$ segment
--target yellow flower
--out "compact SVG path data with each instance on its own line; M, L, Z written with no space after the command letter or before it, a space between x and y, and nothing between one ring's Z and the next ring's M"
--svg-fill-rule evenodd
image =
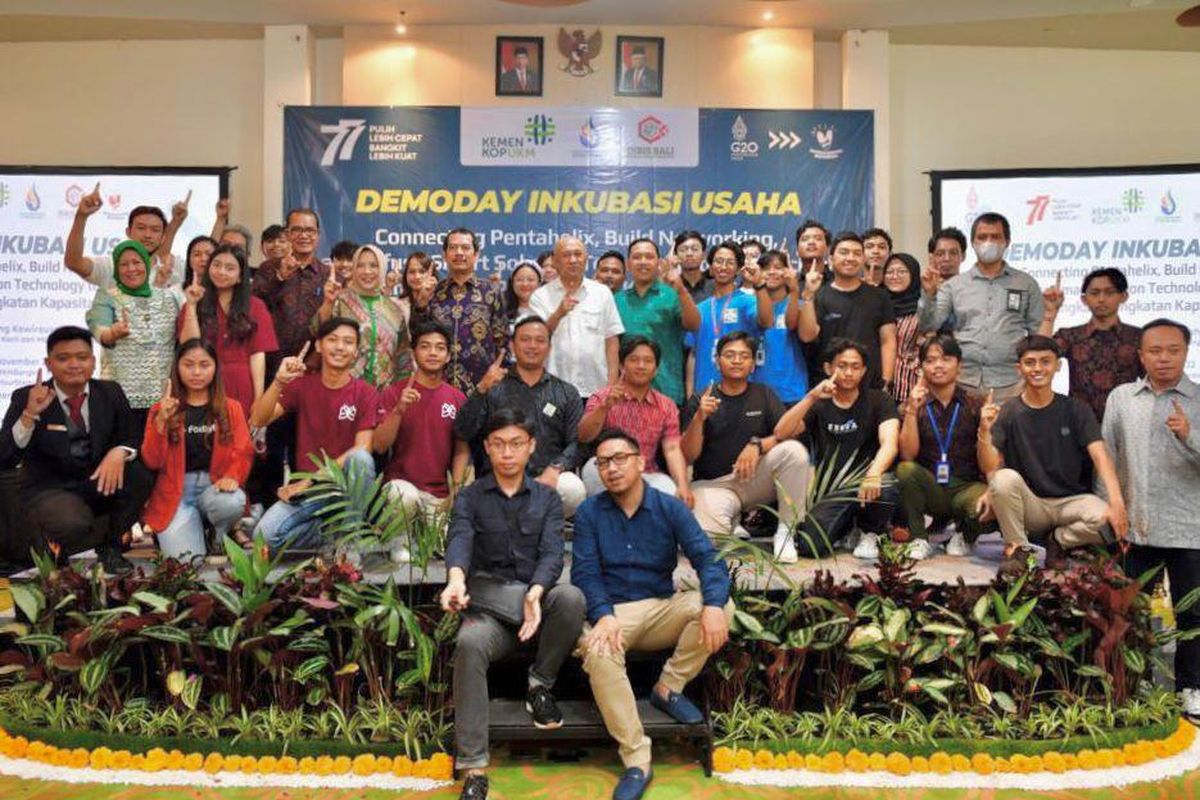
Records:
M119 750L112 753L110 760L110 768L115 769L125 769L129 767L132 757L130 753L126 750Z
M886 769L886 757L884 754L877 752L873 752L868 757L868 765L870 770L877 771L881 771Z
M89 766L90 753L85 748L77 748L71 751L70 764L72 768L80 769Z
M29 743L27 749L27 757L32 760L36 760L40 758L46 747L44 743L40 741L34 741Z
M431 778L442 780L451 780L453 777L453 759L448 753L437 753L432 756L430 760L431 765L430 774Z
M313 774L315 770L316 759L310 756L303 756L298 763L298 769L301 774Z
M277 769L277 765L278 761L276 757L269 755L261 757L258 761L257 770L260 774L273 774Z
M1171 744L1166 740L1161 740L1154 743L1154 749L1155 755L1159 758L1165 758L1173 754L1172 751Z
M1036 756L1029 757L1027 763L1027 771L1033 773L1044 771L1044 764L1041 756L1035 755Z
M155 771L153 770L147 770L147 762L144 754L134 754L131 759L130 768L137 771Z
M393 760L391 757L383 755L377 755L375 758L374 769L373 774L390 774L393 764Z
M995 770L995 766L993 758L988 753L977 753L971 757L971 767L977 773L983 775L991 775Z
M1091 770L1097 768L1097 752L1086 748L1079 751L1075 756L1079 768L1086 770Z
M233 771L238 771L240 768L242 758L235 754L224 756L223 768L224 770Z
M197 771L201 769L204 763L204 756L196 752L191 752L184 759L182 769L189 771Z
M332 773L334 761L329 755L323 755L316 758L315 769L316 774L322 776L326 776Z
M789 768L794 770L805 769L805 757L796 751L788 751L787 758Z
M365 753L355 757L352 762L352 770L355 775L364 776L373 774L375 767L375 758L373 754Z
M727 747L719 747L714 750L712 758L714 771L720 773L727 773L733 770L734 766L734 751Z
M886 769L893 774L901 776L907 776L911 771L911 764L907 755L898 752L893 752L886 756Z
M781 753L775 755L773 766L773 769L780 770L784 770L788 769L788 763L787 756Z
M425 759L421 759L413 764L412 776L416 778L424 778L429 777L429 762Z
M352 761L349 756L343 755L336 757L333 761L333 765L332 770L334 774L345 774L349 773L352 767Z
M224 766L224 757L219 753L214 752L209 754L204 758L203 765L203 770L209 774L214 774L222 770Z
M866 755L857 749L852 749L846 756L846 765L849 770L856 773L860 773L866 771L869 765L869 761Z
M822 758L824 771L833 774L840 774L846 769L846 761L842 754L838 752L829 752Z
M972 769L970 761L964 754L954 754L951 758L954 770L958 772L967 772Z
M953 771L953 763L950 756L946 752L938 751L929 757L929 767L932 772L942 775L946 775Z
M1000 774L1005 774L1013 771L1009 759L1002 757L994 759L995 771Z
M179 770L184 768L186 757L179 749L172 749L167 755L166 764L166 768L172 770Z
M94 769L105 769L109 767L112 751L108 748L103 746L91 751L89 758L89 765Z
M740 749L735 752L735 763L738 770L748 770L753 768L754 764L754 756L753 752L749 750Z
M926 773L930 771L930 765L928 759L923 756L914 756L910 761L911 768L914 773Z
M413 763L407 756L397 756L394 760L392 770L392 774L397 777L409 777L412 773ZM731 764L732 762L732 752L725 748L730 754Z
M1063 754L1063 760L1067 771L1075 770L1079 768L1079 763L1078 756L1072 752L1067 754Z
M245 774L257 773L258 761L255 756L243 756L240 763L240 771Z
M819 772L823 771L823 758L813 753L810 753L805 756L805 769L810 771Z
M1045 770L1055 774L1062 774L1066 769L1065 760L1061 754L1055 751L1049 751L1042 756L1043 766Z
M277 771L282 774L295 774L298 769L298 764L297 759L291 756L283 756L278 759L277 767Z
M774 756L769 750L761 749L756 752L754 759L754 764L757 769L768 769L772 767L774 763Z

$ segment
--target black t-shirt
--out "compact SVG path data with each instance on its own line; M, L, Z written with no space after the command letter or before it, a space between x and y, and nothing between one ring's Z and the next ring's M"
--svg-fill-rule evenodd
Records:
M732 396L724 394L717 383L712 393L721 400L718 410L704 422L704 441L700 456L693 464L693 479L698 480L714 479L730 474L737 458L753 436L765 438L773 435L775 425L785 412L785 408L773 390L765 384L750 382L743 394ZM693 394L685 406L681 429L686 430L699 406L700 394Z
M896 407L891 397L881 390L869 389L860 391L859 396L849 408L841 408L831 400L819 400L810 407L804 419L804 432L801 438L808 450L813 463L822 465L823 469L833 469L836 476L847 462L853 461L855 468L867 466L879 450L879 427L884 421L898 419ZM833 467L826 467L825 463L831 463Z
M1092 492L1092 462L1087 450L1088 445L1101 439L1101 430L1091 409L1082 401L1056 393L1050 405L1037 409L1029 407L1020 397L1012 398L1002 407L992 431L993 444L1003 456L1005 466L1018 472L1032 491L1039 497L1060 498Z
M826 346L835 338L847 338L862 344L869 353L867 373L862 385L877 388L882 386L880 331L881 326L895 323L895 316L890 298L885 290L864 283L851 292L841 291L828 284L821 287L815 297L815 312L820 329L819 337L812 345L810 367L815 367L817 375L810 375L814 385L825 377L822 369Z
M185 471L190 472L200 471L209 472L212 454L212 443L216 427L214 422L207 422L208 406L189 406L185 409Z

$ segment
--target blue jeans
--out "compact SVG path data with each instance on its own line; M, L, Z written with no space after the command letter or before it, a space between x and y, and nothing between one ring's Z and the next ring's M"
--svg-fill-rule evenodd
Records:
M185 473L182 494L179 505L171 521L157 536L159 547L164 556L183 561L205 555L204 522L211 524L218 540L222 539L241 516L245 507L246 496L243 490L239 488L231 492L218 491L206 470Z
M298 503L278 501L269 508L260 520L256 530L263 536L271 551L276 551L284 547L307 548L317 546L322 542L321 531L321 520L317 513L325 501L309 499ZM374 459L368 450L356 449L346 456L343 466L344 471L356 471L363 475L365 480L374 480L376 473Z

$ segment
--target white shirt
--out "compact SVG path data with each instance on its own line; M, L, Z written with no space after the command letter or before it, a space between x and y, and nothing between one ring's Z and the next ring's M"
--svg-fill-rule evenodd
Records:
M92 270L85 280L101 289L106 289L115 286L114 273L114 265L111 256L95 256L91 258L92 264ZM168 285L177 285L182 283L183 277L183 259L173 257L171 278ZM153 284L160 258L157 253L151 256L152 263L150 277Z
M582 397L588 397L608 384L608 366L605 343L607 338L624 333L624 328L612 293L607 286L585 277L573 296L579 303L561 319L552 337L547 369L550 373L574 386ZM562 302L567 292L559 278L538 288L530 299L530 312L548 320Z

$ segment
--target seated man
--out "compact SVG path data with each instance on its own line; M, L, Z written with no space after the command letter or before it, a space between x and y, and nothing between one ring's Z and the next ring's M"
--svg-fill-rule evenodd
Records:
M583 483L573 471L579 463L578 428L583 409L579 393L574 387L548 372L546 366L550 350L550 332L544 320L534 314L517 321L513 328L512 349L517 364L508 370L501 366L505 353L501 353L476 386L459 412L455 425L456 436L470 444L477 478L487 474L491 467L483 445L483 433L491 416L504 406L524 409L532 415L538 445L525 467L537 481L557 490L567 519L572 517L576 508L586 497Z
M807 542L817 557L848 535L856 525L864 532L853 553L856 558L873 559L878 557L878 536L888 534L898 495L894 476L889 473L897 453L899 426L894 402L886 392L863 386L868 370L867 348L852 340L837 338L831 341L823 359L827 378L810 391L803 400L787 412L774 429L779 441L801 435L823 476L824 497L816 498L805 524ZM858 487L849 494L854 483Z
M606 492L584 502L576 516L571 579L584 593L589 625L579 643L584 668L608 731L617 741L625 772L613 795L616 800L637 800L651 780L651 743L644 733L625 666L625 651L675 648L651 694L651 703L684 725L703 722L703 715L682 693L686 684L699 674L709 656L724 646L733 612L728 569L684 503L647 485L642 476L645 461L636 439L621 431L608 431L597 439L596 458ZM672 578L681 548L699 577L700 590L675 592Z
M1028 536L1046 536L1046 568L1059 570L1066 566L1065 550L1080 546L1104 543L1111 530L1123 541L1129 528L1121 487L1094 414L1082 400L1054 393L1051 382L1059 366L1060 350L1054 338L1033 334L1017 344L1017 368L1025 388L1001 408L994 403L991 391L981 412L977 450L979 464L988 476L992 503L1005 543L1004 572L1018 574L1026 571L1031 554ZM1109 502L1091 493L1094 469L1105 489Z
M749 381L756 350L755 339L745 332L735 331L722 336L715 347L721 380L693 395L684 411L683 453L693 465L695 514L704 531L729 534L737 528L741 513L757 505L777 501L779 518L774 544L774 555L784 564L797 560L791 534L805 512L809 470L806 450L797 442L782 441L773 434L777 423L784 415L784 406L770 387Z
M648 465L644 477L649 485L666 493L677 496L691 507L694 501L688 484L687 464L680 449L679 409L669 398L652 388L660 361L661 349L658 343L643 335L623 336L619 353L621 368L619 383L600 390L589 398L584 415L579 424L579 442L590 443L605 429L621 429L636 437ZM594 457L586 463L581 473L589 497L604 491ZM669 475L660 471L656 455L661 446Z
M120 538L137 519L153 485L150 473L136 459L136 422L125 395L118 383L91 378L95 369L92 335L84 328L65 326L54 330L48 337L45 363L52 380L44 382L41 368L34 384L15 390L0 432L0 468L9 469L22 465L19 495L22 518L38 550L50 549L62 557L94 547L106 572L113 574L131 567L121 554Z
M899 439L900 462L896 471L907 532L913 540L908 552L917 561L931 556L925 519L927 512L939 527L953 520L955 531L946 547L946 554L965 557L983 528L981 516L991 517L989 500L976 457L976 445L981 400L956 384L961 360L961 348L952 335L944 334L925 341L919 349L921 373L904 409Z
M422 512L429 513L446 506L454 491L464 483L471 454L466 442L454 437L454 421L467 397L444 380L446 366L450 361L450 333L435 322L419 322L412 327L413 360L416 370L411 377L392 384L379 397L379 424L370 443L376 453L393 452L383 472L391 496L402 504L409 519ZM407 541L397 541L392 548L392 560L406 564L410 557ZM447 473L450 477L450 485L445 484Z
M316 348L321 360L319 373L306 374L304 359L308 349L307 343L298 356L283 359L272 383L253 405L251 424L263 428L289 412L296 414L296 438L293 453L293 465L296 470L314 472L320 470L325 456L334 458L345 471L358 470L367 482L375 478L374 461L370 451L378 410L378 398L373 387L350 372L358 356L359 330L357 321L335 316L321 325L317 332ZM287 482L277 492L279 500L264 514L257 528L273 551L286 546L309 547L319 544L320 518L317 513L324 503L319 500L295 501L313 485L310 479Z
M447 584L441 595L442 608L447 612L466 611L456 639L453 674L457 769L465 771L463 800L482 800L488 796L488 782L483 769L489 764L488 666L537 636L537 652L528 676L527 709L538 729L555 729L562 725L562 716L551 693L561 667L579 638L585 611L584 594L573 585L557 583L564 565L562 504L554 491L529 477L526 466L536 446L535 427L524 409L502 408L491 415L482 433L491 468L487 474L461 491L455 501L446 550ZM489 574L489 581L517 582L526 586L520 627L471 606L467 581L482 572Z

